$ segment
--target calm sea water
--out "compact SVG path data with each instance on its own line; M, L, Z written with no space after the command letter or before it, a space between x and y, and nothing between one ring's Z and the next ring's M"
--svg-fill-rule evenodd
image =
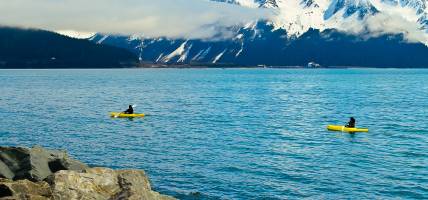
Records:
M159 191L183 199L424 199L428 199L428 70L368 69L308 70L242 69L121 69L117 70L0 70L0 145L26 146L41 145L50 148L66 149L76 158L89 164L118 168L141 168L148 172L155 188ZM355 116L358 127L370 127L370 133L351 134L325 131L326 124L345 124L350 116ZM137 111L149 114L145 119L110 119L108 112L125 110L128 104L137 104Z

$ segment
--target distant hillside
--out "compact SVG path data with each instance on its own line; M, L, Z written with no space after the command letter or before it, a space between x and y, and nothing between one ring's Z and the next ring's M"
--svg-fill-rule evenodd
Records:
M324 67L372 67L419 68L428 67L428 47L421 43L407 43L402 35L383 35L366 39L359 36L351 35L331 29L322 31L313 29L309 30L298 38L286 38L286 31L282 29L277 29L268 23L260 22L253 26L241 28L236 31L237 36L228 40L211 41L207 40L189 39L147 38L139 39L135 37L96 35L90 39L93 43L112 45L132 51L145 62L160 65L185 65L208 66L256 66L260 65L273 66L306 66L310 63L317 63Z
M0 68L105 68L120 67L135 66L138 60L135 54L123 49L106 45L95 44L86 40L77 39L71 38L48 31L27 29L23 29L7 27L0 27Z
M219 21L203 28L214 31L212 38L178 37L152 37L143 33L127 36L98 34L89 39L95 43L110 45L128 49L136 54L145 63L157 66L179 65L210 66L272 66L276 67L291 66L355 67L384 67L407 68L428 68L428 0L210 0L212 1L228 3L252 8L261 12L272 12L270 17L242 24L238 24L225 27ZM311 63L320 65L307 65Z

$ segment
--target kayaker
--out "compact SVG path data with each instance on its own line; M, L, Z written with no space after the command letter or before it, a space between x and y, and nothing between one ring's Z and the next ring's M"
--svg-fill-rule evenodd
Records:
M356 122L355 118L351 117L350 120L346 126L346 127L351 128L355 128L356 124Z
M124 114L133 114L134 112L132 105L129 105L129 107L125 112L124 110Z

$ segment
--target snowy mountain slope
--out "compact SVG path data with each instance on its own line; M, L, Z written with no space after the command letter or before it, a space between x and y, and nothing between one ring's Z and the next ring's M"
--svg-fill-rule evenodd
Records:
M377 18L374 20L379 20L380 16L387 16L392 20L396 20L396 23L407 23L414 24L415 27L428 33L428 17L426 5L426 0L257 0L243 3L235 0L215 0L227 3L232 3L247 6L248 2L257 3L260 8L267 8L275 10L277 14L272 20L272 22L278 30L279 28L286 29L289 37L300 36L311 28L323 30L328 29L339 29L345 31L353 27L343 27L344 24L351 24L354 26L360 26L362 30L372 18ZM396 29L394 33L400 33ZM428 43L428 40L421 42ZM406 30L414 32L416 30Z
M428 15L427 4L428 4L426 0L382 0L382 4L378 2L376 6L383 8L384 11L391 11L396 12L394 14L403 16L411 21L416 21L420 24L422 29L426 31L428 34Z
M212 1L228 3L235 4L247 7L254 8L260 7L260 4L252 0L210 0Z
M184 38L141 38L137 36L130 37L98 34L89 40L99 44L107 44L128 49L137 54L142 62L162 64L219 65L276 65L281 66L298 65L303 66L310 62L320 63L324 66L360 66L395 67L428 67L428 35L428 20L425 0L254 0L239 1L235 0L215 0L249 7L253 9L271 9L275 11L275 17L268 21L249 22L243 26L224 27L231 33L230 38L221 40L194 39Z
M353 15L357 15L359 19L362 19L367 16L374 15L379 12L377 8L369 1L371 0L334 0L330 5L324 13L324 19L328 19L337 14L340 10L344 10L343 15L344 18L349 17Z
M225 41L215 41L160 38L155 39L149 38L131 40L127 37L121 36L111 36L103 40L103 44L118 46L129 49L139 56L141 61L157 64L168 64L172 65L181 64L191 65L242 66L256 66L260 65L275 66L305 66L311 62L318 63L324 66L352 66L375 67L428 67L428 48L422 44L402 43L403 35L395 35L381 36L364 40L356 36L346 34L330 29L322 31L311 29L298 38L283 37L287 33L282 29L277 29L270 23L260 22L240 29L235 38ZM101 34L91 38L96 43L104 38Z

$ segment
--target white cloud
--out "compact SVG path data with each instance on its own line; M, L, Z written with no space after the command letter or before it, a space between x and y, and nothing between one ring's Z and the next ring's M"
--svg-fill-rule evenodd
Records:
M343 11L338 13L326 23L326 28L334 28L349 34L358 35L362 38L368 39L368 38L394 34L402 34L407 42L413 43L417 43L421 42L428 45L428 34L425 33L425 31L420 29L420 25L415 21L411 20L413 16L407 15L403 15L404 11L400 15L396 13L396 10L390 10L393 12L385 11L372 16L369 16L362 20L357 18L359 17L355 15L342 20Z
M71 30L88 33L93 32L97 32L132 35L142 35L150 37L162 36L173 37L202 38L209 38L214 35L218 36L220 32L225 38L228 34L222 27L245 24L251 21L270 18L270 10L262 9L255 9L234 5L208 1L206 0L90 0L11 0L9 1L0 1L0 25L18 26L47 29L48 30Z
M408 42L422 42L428 45L428 35L423 31L419 29L420 27L418 24L410 22L404 18L398 15L379 14L367 19L367 26L370 33L374 36L388 34L392 33L395 34L403 34L405 38Z
M255 0L236 0L237 3L243 6L249 7L251 8L255 8L259 7L259 4L255 2L253 1Z
M298 0L289 0L277 1L279 7L278 10L268 9L257 9L258 5L254 0L236 0L241 6L215 2L207 0L71 0L0 0L0 25L22 26L52 30L72 30L77 31L60 31L60 33L80 37L85 37L93 32L98 32L152 37L165 36L174 38L181 37L190 39L199 38L221 39L235 36L227 27L238 25L244 25L254 21L264 19L271 20L277 28L285 28L290 35L300 35L312 28L323 30L329 28L335 28L347 33L360 35L367 38L387 34L403 34L408 42L422 42L428 45L428 34L422 30L417 22L419 18L414 9L386 4L381 0L369 0L381 13L361 20L354 16L343 19L343 10L337 13L326 21L323 16L332 0L313 0L319 5L307 8Z
M336 13L330 18L324 20L324 15L327 11L330 4L336 2L332 0L314 0L318 6L307 7L301 4L301 0L287 0L285 1L277 1L279 8L277 16L274 19L274 25L278 28L282 28L286 29L289 36L299 36L303 34L311 28L318 29L322 31L326 29L336 29L349 34L358 35L364 38L376 37L388 34L403 34L405 39L409 42L422 42L428 45L428 34L423 30L421 30L421 26L418 22L419 17L414 8L398 6L392 6L386 3L382 0L356 0L356 3L372 3L380 13L373 15L369 15L361 21L356 13L352 17L343 18L345 10L343 9Z
M95 35L97 33L95 32L82 32L71 30L57 30L56 32L62 35L68 36L73 38L82 39L87 39Z

